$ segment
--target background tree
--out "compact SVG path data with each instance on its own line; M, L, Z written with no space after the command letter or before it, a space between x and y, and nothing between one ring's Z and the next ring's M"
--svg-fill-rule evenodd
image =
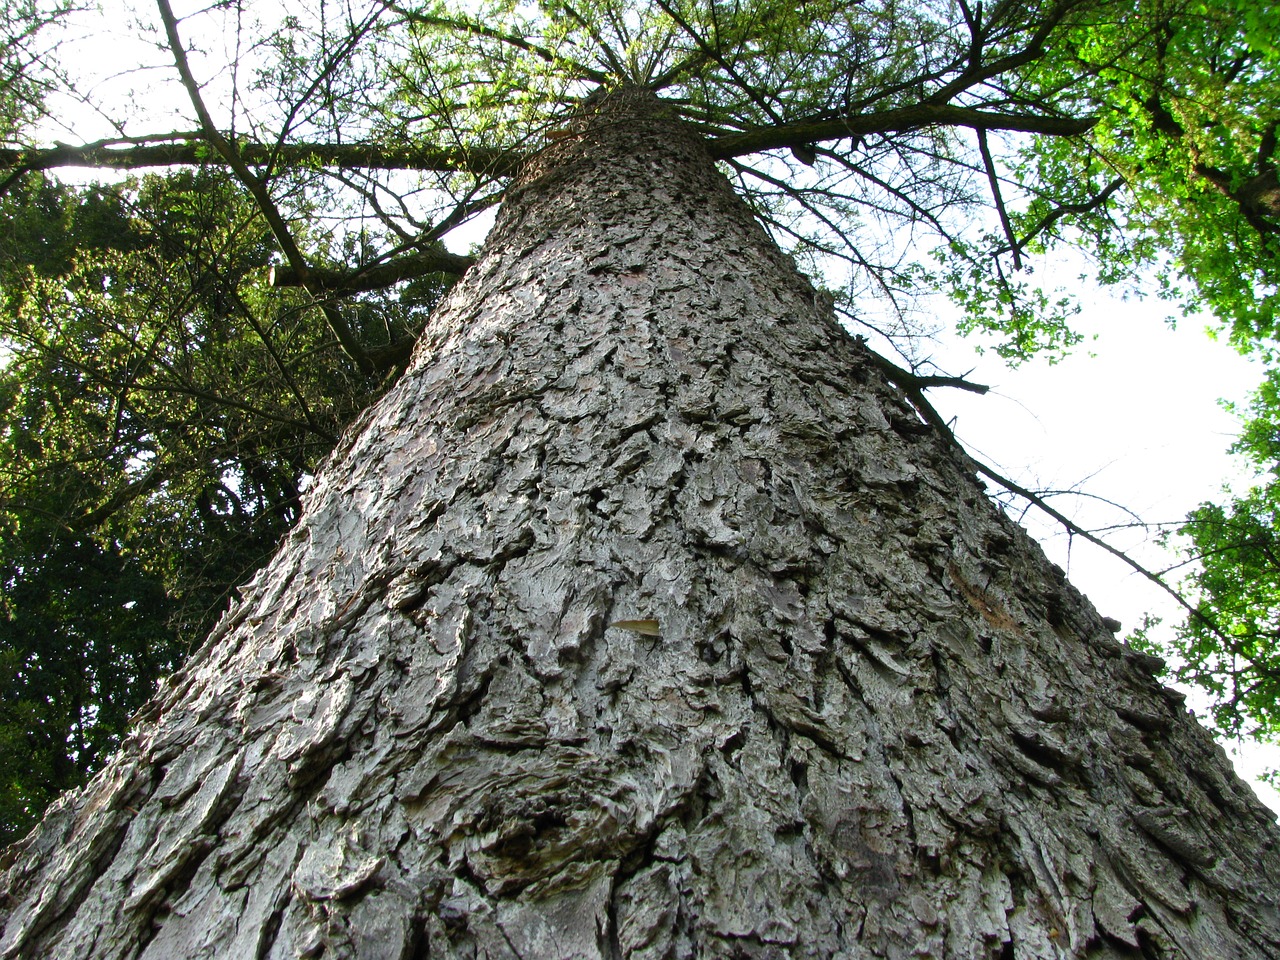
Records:
M1182 585L1192 602L1176 633L1150 648L1172 655L1171 678L1205 689L1212 701L1212 721L1223 735L1276 740L1280 682L1277 660L1276 535L1277 402L1276 341L1277 265L1280 254L1280 195L1275 158L1277 122L1275 11L1230 5L1164 20L1138 46L1146 67L1112 74L1107 79L1135 105L1130 117L1114 114L1111 122L1137 146L1126 185L1153 215L1141 218L1140 256L1113 258L1112 269L1153 271L1162 295L1181 304L1187 315L1211 314L1214 328L1244 353L1258 357L1265 365L1264 380L1249 404L1235 411L1242 422L1241 436L1232 449L1258 471L1258 483L1244 492L1227 492L1225 504L1205 503L1177 530L1191 570Z

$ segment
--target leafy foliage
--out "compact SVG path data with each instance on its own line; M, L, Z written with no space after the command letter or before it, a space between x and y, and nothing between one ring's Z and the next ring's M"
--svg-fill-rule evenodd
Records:
M1213 697L1213 719L1220 730L1229 735L1248 734L1274 738L1280 730L1280 645L1278 641L1280 602L1280 511L1274 487L1255 488L1253 492L1226 505L1204 504L1191 515L1181 531L1193 540L1203 568L1191 578L1203 599L1197 613L1188 618L1179 635L1179 662L1174 676L1203 688Z
M1096 131L1100 152L1074 156L1055 145L1026 160L1040 171L1048 164L1076 168L1087 188L1078 205L1091 207L1078 239L1097 259L1103 282L1138 282L1144 272L1154 276L1157 295L1180 304L1184 315L1202 315L1242 352L1275 362L1280 274L1280 193L1275 156L1280 97L1276 36L1280 34L1280 16L1274 8L1229 2L1209 5L1155 5L1148 20L1138 19L1093 33L1079 46L1079 56L1106 66L1097 77L1113 108L1102 115ZM1201 687L1210 697L1213 721L1224 735L1280 736L1279 555L1280 376L1273 367L1248 409L1240 410L1244 431L1233 449L1258 471L1258 483L1240 497L1226 493L1223 504L1205 503L1189 516L1179 532L1194 566L1184 585L1195 605L1165 653L1173 660L1172 678ZM1087 197L1103 195L1112 176L1134 198L1124 218Z
M1176 295L1184 283L1196 294L1186 302L1190 311L1208 311L1239 347L1251 351L1274 337L1280 228L1280 193L1276 192L1274 155L1280 84L1275 53L1251 40L1264 18L1272 32L1280 28L1280 15L1251 12L1252 27L1237 3L1217 7L1192 6L1157 23L1154 29L1125 41L1126 57L1102 76L1114 86L1117 108L1110 113L1107 134L1124 152L1114 165L1125 173L1135 193L1136 215L1123 225L1135 234L1130 257L1116 259L1137 269L1157 266L1163 292Z
M198 172L77 190L32 177L3 199L9 243L0 264L4 298L0 327L9 355L0 382L0 569L4 570L0 649L9 685L0 714L0 840L25 826L59 790L76 783L95 767L162 676L211 628L235 585L258 567L298 515L300 490L341 429L388 381L360 374L298 297L270 295L263 284L272 249L257 211L221 173ZM381 299L358 304L366 326L419 323L428 304ZM432 301L440 285L418 289Z
M0 537L0 709L0 844L21 835L59 792L77 785L103 762L126 729L130 715L150 696L156 681L179 663L185 650L168 625L174 606L159 579L147 573L138 559L124 556L118 546L104 546L86 536L72 536L43 518L18 518L6 511Z

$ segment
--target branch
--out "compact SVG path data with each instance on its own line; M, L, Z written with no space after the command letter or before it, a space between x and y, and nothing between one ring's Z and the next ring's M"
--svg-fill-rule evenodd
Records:
M367 34L375 25L380 14L379 10L370 10L361 24L352 24L353 28L333 52L328 57L326 62L316 74L306 90L293 98L294 102L285 113L275 145L276 150L283 145L292 129L298 113L303 107L320 88L331 81L334 73L356 48ZM275 166L276 154L273 148L272 161L266 165L268 171Z
M374 368L383 371L400 367L408 362L417 343L417 339L411 335L380 346L369 348L367 354Z
M649 86L656 91L662 90L672 85L682 76L688 72L699 69L711 59L704 51L700 49L679 61L663 73L650 81Z
M1163 105L1157 91L1142 104L1152 118L1154 128L1175 140L1183 142L1192 160L1192 172L1205 181L1215 190L1236 204L1241 216L1263 238L1280 232L1280 227L1273 221L1280 216L1280 178L1271 159L1276 146L1276 123L1272 123L1261 135L1255 162L1259 172L1236 186L1239 179L1229 172L1207 162L1200 147Z
M859 136L906 132L934 126L959 126L982 130L999 130L1061 136L1077 136L1088 132L1097 122L1097 118L1073 118L1026 114L1006 114L949 105L920 104L911 106L827 120L797 122L716 137L709 140L710 152L715 159L725 159L766 150L789 147L796 143L813 143Z
M468 173L499 178L515 175L524 157L512 151L489 148L439 148L427 145L392 145L372 143L334 144L304 143L280 144L238 143L235 148L246 166L301 165L355 169L401 170ZM197 132L134 138L105 140L79 146L60 144L51 148L0 148L0 169L26 172L64 167L125 170L171 166L197 166L226 163Z
M226 284L232 303L257 335L282 378L298 404L311 430L331 444L336 444L338 437L320 425L316 419L303 393L284 360L279 353L266 330L232 284Z
M752 101L776 123L781 123L781 118L751 84L742 77L729 61L720 54L718 41L715 49L665 0L658 0L658 5L685 33L698 47L700 52L721 67L725 72ZM714 5L712 11L714 17Z
M1149 570L1126 554L1083 527L1047 503L1044 498L1000 474L968 453L941 416L923 394L919 387L911 382L916 377L900 370L888 361L868 349L867 354L875 365L886 371L890 379L903 390L920 415L967 458L977 472L1036 507L1065 528L1071 535L1080 537L1109 553L1164 591L1192 616L1207 624L1209 629L1217 631L1216 626L1159 575ZM891 371L895 371L908 377L908 386L898 381Z
M1086 201L1059 204L1026 232L1022 239L1016 242L1016 249L1024 248L1029 242L1051 227L1060 219L1068 215L1089 213L1104 205L1113 193L1126 184L1124 178L1116 178L1095 196Z
M868 355L872 363L882 371L894 383L910 395L918 394L921 390L936 387L950 387L964 390L984 396L990 390L988 385L975 383L961 377L939 376L922 376L898 367L886 358L868 349Z
M1255 163L1259 172L1264 173L1274 169L1274 156L1277 146L1277 129L1280 125L1280 121L1272 121L1265 130L1260 141Z
M578 74L579 78L589 80L602 86L608 85L609 77L605 74L518 35L506 32L476 21L455 17L445 17L411 11L390 0L379 0L383 6L410 22L459 31L503 43L532 54L550 65L566 67Z
M177 473L178 467L172 463L154 465L141 477L125 484L113 492L103 501L96 506L65 522L66 529L80 533L91 532L102 525L107 519L134 501L157 489L172 478Z
M1014 269L1020 271L1022 268L1021 251L1005 206L994 161L988 143L986 129L978 128L977 133L979 149L985 168L994 201L1002 227L1009 242Z
M607 43L593 24L592 20L582 14L577 10L566 0L555 0L555 2L547 4L546 9L554 15L554 8L559 7L571 17L590 37L606 60L607 64L616 76L625 77L628 73L625 65L611 46Z
M981 22L982 7L980 2L973 11L961 0L960 4L971 38L968 56L969 66L957 77L930 95L930 101L937 103L945 103L961 93L998 76L1034 62L1044 56L1048 40L1068 13L1079 4L1077 0L1066 0L1049 10L1020 51L1006 55L988 63L982 63L981 56L985 45L991 38L990 30L993 24L1000 19L1002 5L998 4L985 26Z
M310 268L305 281L292 266L278 265L270 268L268 284L273 287L304 286L334 294L351 294L385 288L401 281L433 273L462 274L474 263L475 259L441 250L429 250L422 253L404 257L385 263L353 271L330 270L321 268Z
M1266 218L1280 217L1280 178L1274 168L1253 177L1237 188L1233 187L1230 175L1219 168L1197 161L1192 168L1194 173L1207 181L1213 188L1236 204L1241 216L1262 236L1280 232L1280 227ZM1192 152L1193 157L1199 157L1199 151L1193 147Z
M1072 535L1079 536L1115 557L1165 592L1193 617L1209 624L1210 628L1214 627L1201 612L1158 575L1131 558L1125 553L1084 528L1051 506L1040 496L999 474L992 468L970 457L972 463L979 473L987 477L1017 496L1023 498L1060 524Z
M854 116L777 125L707 138L713 158L724 159L766 150L874 134L887 134L943 125L1073 137L1087 132L1098 122L1093 118L1065 118L1037 115L1004 114L948 105L923 104ZM343 144L298 142L279 146L256 143L236 143L236 151L247 166L308 165L353 169L458 172L498 178L513 177L519 170L526 155L512 150L492 148L442 148L429 145L362 143ZM99 141L78 146L60 144L51 148L0 148L0 168L25 172L66 167L127 170L152 167L208 165L227 162L198 134L184 133Z
M296 271L304 286L311 292L308 283L310 268L267 188L266 181L254 174L236 147L223 136L214 123L191 69L179 35L177 21L168 0L156 0L180 78L200 121L204 137L231 168L240 182L250 192L290 265ZM330 304L317 303L330 329L346 353L365 374L372 373L377 367L337 308Z

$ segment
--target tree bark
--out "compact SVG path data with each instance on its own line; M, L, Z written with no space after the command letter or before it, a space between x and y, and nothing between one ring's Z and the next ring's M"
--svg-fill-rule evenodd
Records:
M534 157L511 192L482 256L427 326L410 372L351 430L310 492L303 520L188 666L169 682L118 757L5 856L2 957L674 958L678 957L1251 958L1280 955L1280 832L1179 697L1153 680L1151 659L1125 649L1034 543L990 503L962 455L921 421L747 212L698 140L638 93L609 99L578 133Z

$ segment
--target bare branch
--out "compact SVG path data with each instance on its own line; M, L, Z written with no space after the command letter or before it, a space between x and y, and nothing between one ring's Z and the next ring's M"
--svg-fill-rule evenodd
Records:
M1032 505L1063 526L1071 535L1080 537L1115 557L1137 573L1157 586L1188 612L1190 616L1205 624L1207 628L1217 633L1219 629L1194 605L1160 576L1053 507L1041 496L1004 476L968 453L941 416L923 394L922 390L909 379L906 384L899 382L890 372L889 377L906 395L921 416L964 454L976 471ZM883 369L894 366L881 358L883 364L875 364ZM868 349L868 356L876 358L875 354Z
M462 274L475 262L473 258L451 253L445 250L427 250L387 262L349 272L316 268L310 268L305 281L292 266L273 266L269 274L269 286L276 287L306 286L310 289L321 290L331 294L350 294L385 288L405 280L433 273Z
M977 471L1017 496L1022 498L1062 525L1071 535L1080 537L1109 553L1164 591L1192 616L1207 623L1199 610L1158 575L1133 559L1126 553L1105 541L1066 516L1047 503L1044 498L998 473L992 468L970 457Z
M334 144L304 142L273 145L240 142L236 145L239 156L247 166L314 165L351 169L367 169L459 172L491 177L507 177L516 173L525 156L512 151L483 148L444 148L414 144L397 145L370 143ZM127 170L152 167L197 166L226 161L211 149L201 133L176 133L134 138L118 138L77 146L61 144L51 148L0 148L0 168L24 172L66 167Z
M1055 117L1037 114L1005 114L950 105L919 104L912 106L841 118L777 125L711 138L709 144L711 155L717 159L725 159L766 150L789 147L796 143L813 143L879 134L899 133L939 126L967 127L978 130L999 130L1059 136L1079 136L1089 131L1098 121L1094 118Z
M903 369L873 351L868 351L872 363L883 371L891 381L905 391L916 391L936 387L949 387L963 390L984 396L990 389L988 385L976 383L960 377L932 375L923 376Z
M994 161L988 143L986 129L978 128L977 135L979 148L987 175L994 203L996 207L1002 227L1009 242L1014 268L1020 271L1022 267L1021 251L1005 206Z

